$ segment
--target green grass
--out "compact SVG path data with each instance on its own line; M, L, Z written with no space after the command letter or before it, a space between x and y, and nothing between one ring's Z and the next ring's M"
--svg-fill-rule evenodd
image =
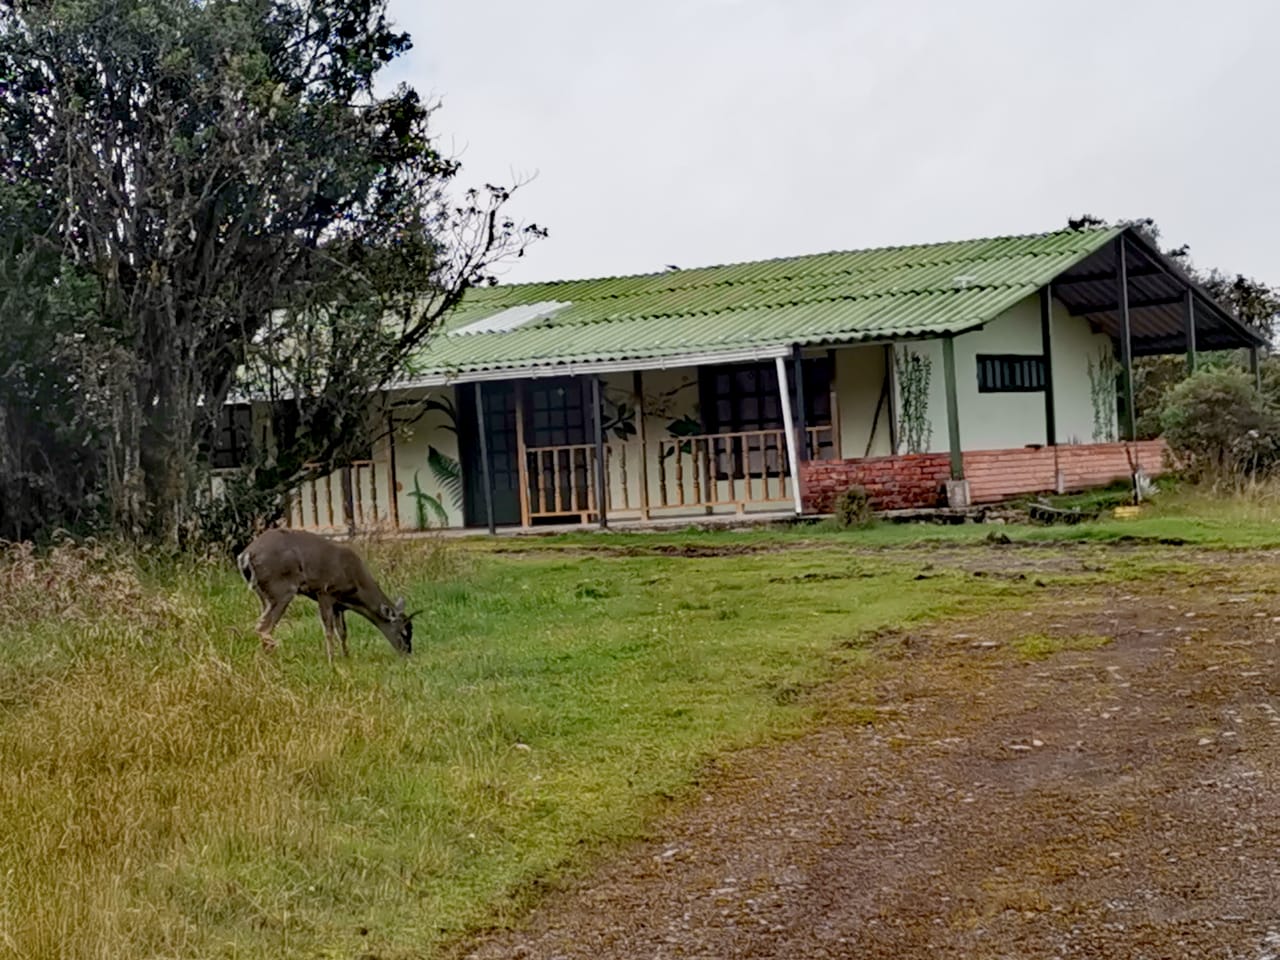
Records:
M277 632L279 653L264 657L250 631L257 606L229 565L131 577L126 567L110 574L120 597L101 592L70 618L34 615L0 629L0 953L22 957L430 956L441 943L479 925L511 919L544 884L589 861L591 853L638 834L661 802L683 794L708 759L725 750L801 730L816 708L805 691L871 657L864 639L881 627L1023 601L1032 587L944 573L916 586L917 564L850 554L834 545L722 557L608 556L540 549L517 556L453 546L457 561L441 562L440 546L426 542L380 550L378 565L423 614L412 658L399 658L370 626L354 621L351 660L327 666L313 605L299 600ZM19 590L39 590L39 572Z
M0 591L10 610L0 629L0 956L32 958L179 957L428 957L465 932L516 917L542 889L643 830L663 803L686 795L709 760L725 751L800 732L820 715L822 682L879 666L870 637L885 627L1028 604L1040 589L1030 580L972 576L941 564L917 581L934 550L976 544L993 528L883 525L846 533L824 525L728 532L578 534L450 545L421 541L372 547L382 578L422 608L412 658L399 658L369 624L352 620L352 659L327 666L314 605L300 599L277 631L280 651L265 657L250 630L258 608L231 566L113 563L105 552L0 562ZM1280 515L1264 502L1218 504L1168 497L1139 519L1059 528L1001 528L1015 540L1051 550L1053 540L1177 539L1207 546L1280 546ZM1139 550L1077 580L1150 576L1181 569L1177 555ZM1017 649L1026 657L1048 656L1072 642L1025 637Z

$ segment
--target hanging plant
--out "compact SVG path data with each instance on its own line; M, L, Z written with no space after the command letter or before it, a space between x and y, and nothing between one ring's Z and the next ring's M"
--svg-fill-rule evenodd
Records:
M908 454L927 452L931 444L932 424L928 416L928 404L932 370L931 359L907 348L895 352L895 361L900 397L900 421L902 428L901 442Z

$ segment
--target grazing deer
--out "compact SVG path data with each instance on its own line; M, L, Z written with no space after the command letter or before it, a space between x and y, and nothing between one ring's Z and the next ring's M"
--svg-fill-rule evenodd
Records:
M349 656L345 612L350 609L376 625L395 649L405 654L412 653L412 614L405 615L403 597L391 602L373 579L365 563L352 549L310 532L273 527L256 537L237 558L237 567L262 603L262 614L255 628L266 651L276 647L271 633L295 596L301 595L317 601L329 662L334 659L334 633L341 642L343 656Z

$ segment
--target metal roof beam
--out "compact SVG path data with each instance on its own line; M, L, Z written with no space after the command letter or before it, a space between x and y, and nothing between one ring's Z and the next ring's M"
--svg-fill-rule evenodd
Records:
M1139 299L1130 299L1127 304L1129 311L1174 305L1184 303L1185 294L1180 293L1176 295L1155 298ZM1121 304L1114 301L1109 303L1088 305L1071 309L1072 315L1083 316L1110 313L1120 310Z
M1115 270L1082 274L1064 274L1053 280L1054 287L1089 283L1113 282L1117 280L1118 276ZM1129 279L1166 275L1166 272L1155 268L1143 268L1129 271L1128 275Z

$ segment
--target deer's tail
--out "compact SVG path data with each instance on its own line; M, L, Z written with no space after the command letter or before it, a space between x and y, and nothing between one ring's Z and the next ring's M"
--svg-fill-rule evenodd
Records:
M237 566L243 577L251 589L256 585L256 577L248 550L241 552L237 559Z

